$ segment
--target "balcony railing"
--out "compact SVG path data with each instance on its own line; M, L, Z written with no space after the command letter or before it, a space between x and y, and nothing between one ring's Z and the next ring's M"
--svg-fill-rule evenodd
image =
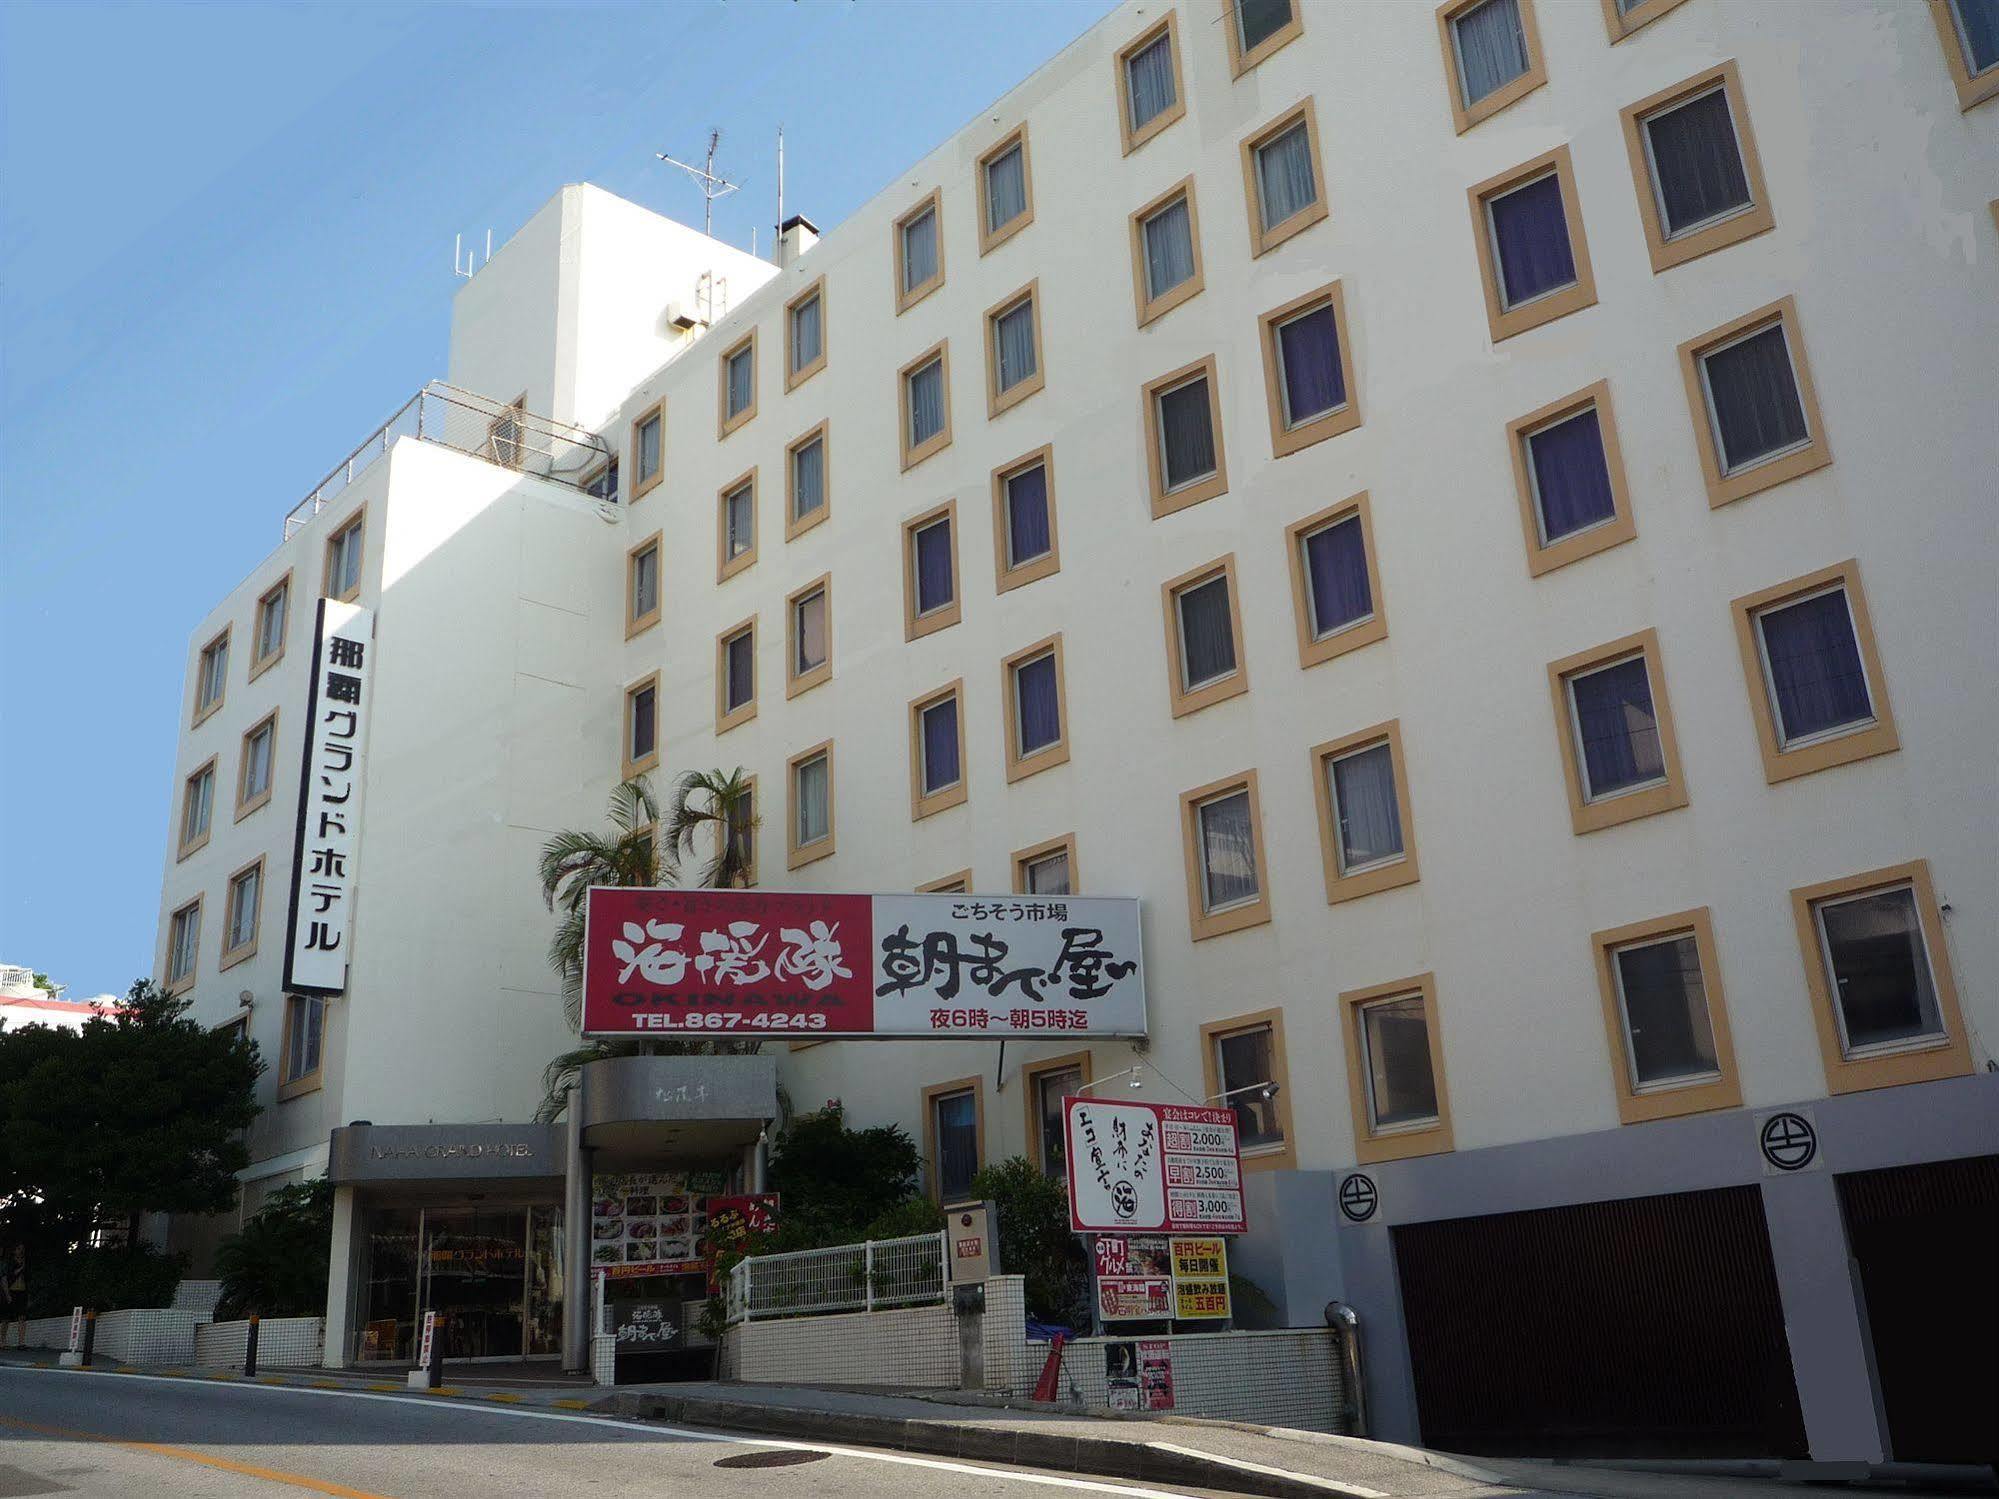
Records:
M329 504L400 437L409 436L442 445L495 464L583 491L611 456L607 445L595 434L435 380L424 387L350 453L284 519L286 540Z

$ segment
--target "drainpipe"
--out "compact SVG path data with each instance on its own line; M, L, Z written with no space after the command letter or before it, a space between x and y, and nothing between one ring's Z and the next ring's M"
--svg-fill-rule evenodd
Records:
M1359 1319L1352 1307L1340 1300L1327 1303L1324 1314L1327 1325L1335 1330L1341 1346L1348 1426L1347 1435L1364 1438L1368 1435L1364 1376Z
M563 1233L564 1293L562 1320L562 1361L565 1371L586 1371L591 1367L589 1310L591 1206L589 1162L582 1141L582 1081L580 1075L568 1091L564 1182L564 1226Z

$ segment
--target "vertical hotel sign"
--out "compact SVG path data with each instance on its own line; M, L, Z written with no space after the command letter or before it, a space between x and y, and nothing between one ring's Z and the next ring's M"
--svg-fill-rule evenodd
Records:
M354 863L359 824L358 811L375 651L372 610L324 598L318 601L303 755L283 979L286 992L335 996L345 991L351 941Z

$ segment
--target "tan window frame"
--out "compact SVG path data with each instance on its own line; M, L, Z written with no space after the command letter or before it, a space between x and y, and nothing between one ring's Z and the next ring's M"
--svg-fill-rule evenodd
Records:
M1826 466L1832 459L1805 350L1794 297L1787 296L1679 345L1679 356L1710 508L1718 508ZM1808 439L1795 447L1748 463L1732 472L1724 472L1720 447L1711 416L1702 361L1722 348L1763 331L1774 324L1782 327L1798 398L1806 424Z
M1491 340L1498 342L1596 304L1597 295L1569 147L1564 145L1478 184L1467 190ZM1488 207L1491 201L1552 175L1558 181L1576 281L1509 308L1504 299L1498 254Z
M923 1146L927 1195L935 1202L941 1202L941 1168L936 1127L936 1104L941 1100L968 1093L973 1097L974 1107L977 1161L982 1169L987 1160L983 1078L973 1076L924 1087L921 1094Z
M1610 41L1613 46L1682 4L1685 0L1640 0L1620 10L1620 0L1600 0Z
M753 888L758 882L758 834L762 825L757 774L749 773L743 777L749 793L749 821L744 833L748 851L748 861L743 875L741 888Z
M1027 1150L1028 1157L1045 1175L1050 1168L1045 1156L1040 1111L1040 1099L1043 1078L1071 1070L1079 1071L1078 1087L1088 1086L1094 1081L1092 1053L1086 1049L1032 1061L1023 1066L1021 1073L1022 1090L1024 1094Z
M989 420L1042 390L1045 385L1046 363L1041 320L1041 302L1037 277L987 310L984 317L986 368ZM1001 318L1019 308L1024 302L1028 307L1035 364L1034 371L1003 390L1000 384L999 327Z
M1002 708L1005 736L1008 784L1068 762L1070 755L1070 719L1067 705L1062 632L1056 632L1006 657L1001 665ZM1028 754L1022 755L1016 675L1019 668L1046 656L1054 662L1060 734L1054 742Z
M948 338L940 341L907 363L898 371L897 382L903 472L909 470L948 446L952 440L952 406ZM912 403L910 397L912 378L934 362L939 364L942 382L943 402L943 422L941 428L919 444L912 442Z
M916 893L970 893L973 887L972 871L968 868L916 886Z
M1599 382L1549 403L1508 424L1507 433L1530 576L1537 577L1634 539L1636 531L1608 381ZM1613 515L1604 521L1551 542L1544 540L1537 485L1528 439L1592 409L1596 412L1613 504Z
M896 313L900 315L916 305L945 283L945 247L941 209L941 188L936 188L896 219L892 227L892 256ZM931 276L913 286L907 286L905 270L905 229L927 212L934 214L935 238L937 248L936 269Z
M359 598L366 565L366 521L367 507L364 505L329 534L325 547L322 593L341 602L352 602ZM355 538L353 544L360 549L355 583L352 587L338 594L332 587L335 560L343 544L350 535Z
M1363 1165L1449 1152L1454 1145L1434 976L1425 972L1390 983L1342 992L1338 997L1341 1036L1347 1064L1348 1088L1356 1161ZM1363 1028L1366 1008L1404 998L1422 999L1437 1113L1433 1121L1375 1129L1372 1120L1370 1081Z
M1155 520L1227 493L1227 468L1216 356L1210 355L1164 374L1147 383L1141 391L1143 425L1146 432L1151 511ZM1214 470L1210 475L1183 483L1177 489L1167 490L1160 403L1162 397L1197 380L1206 380L1208 412L1215 457Z
M958 678L943 688L912 700L908 705L911 820L916 821L965 803L968 793L968 765L963 678ZM928 709L947 701L954 704L957 726L957 773L954 780L934 792L925 792L923 716Z
M1168 9L1163 19L1149 26L1117 53L1114 63L1122 154L1128 156L1186 115L1185 90L1176 10ZM1129 66L1131 61L1163 37L1167 42L1175 100L1140 127L1133 128Z
M1301 669L1319 664L1385 638L1388 628L1367 490L1363 491L1289 525L1285 534L1297 629ZM1358 519L1361 530L1372 609L1370 615L1322 636L1315 634L1311 582L1304 555L1305 542L1313 535L1350 518Z
M1709 908L1702 907L1593 933L1591 939L1621 1123L1631 1124L1742 1105L1741 1094ZM1638 1085L1616 955L1631 948L1684 938L1694 939L1716 1060L1716 1074Z
M717 584L726 581L754 565L758 555L760 521L758 499L758 470L754 465L718 490L716 506L717 536ZM745 551L733 558L729 554L730 542L728 520L731 499L747 491L749 516L749 545Z
M631 485L630 500L634 502L654 489L663 479L665 455L665 401L663 397L633 417L630 432L631 455L630 464ZM646 425L656 421L659 429L658 462L652 474L645 474L641 460L643 451L642 435Z
M200 930L205 896L197 895L194 899L177 908L169 915L167 949L162 969L164 991L171 996L182 994L194 986L198 975L199 963ZM176 933L184 923L191 923L193 937L187 970L177 977L172 970L177 949Z
M207 845L213 833L215 814L215 791L218 757L212 755L184 778L177 824L177 861L184 860ZM203 777L207 777L208 803L206 823L200 834L191 839L186 835L192 794Z
M719 633L716 638L716 715L715 732L717 736L756 718L758 709L757 615L752 615ZM747 701L731 709L729 702L729 648L732 642L747 634L750 641L751 667L751 690Z
M253 655L246 680L255 680L283 657L289 640L289 618L292 611L291 586L293 573L288 569L274 584L260 595L253 613L251 629L251 648ZM278 611L279 635L277 646L264 655L257 655L263 640L262 623L265 612L272 599L282 594L284 606Z
M994 529L995 586L999 594L1060 571L1060 562L1052 445L1045 445L994 469L991 477ZM1012 479L1039 465L1043 469L1049 543L1047 552L1010 567L1010 519L1008 507L1008 485Z
M1237 9L1236 0L1221 0L1221 28L1226 36L1231 79L1238 79L1302 34L1302 8L1305 0L1289 0L1291 19L1252 48L1244 50Z
M718 361L718 440L725 439L753 419L757 415L760 378L757 353L757 331L754 327L723 351ZM731 368L736 356L748 352L750 372L750 391L748 405L732 416L729 409Z
M1345 313L1342 284L1336 280L1268 311L1258 319L1273 455L1281 458L1358 427L1362 422L1349 324ZM1345 401L1337 407L1295 424L1287 425L1279 331L1282 326L1323 306L1330 308L1334 322Z
M226 699L233 625L226 626L198 651L195 687L195 707L190 727L198 726L222 707ZM210 665L212 661L220 663L215 695L204 701L203 695L211 675Z
M1736 599L1731 605L1763 767L1769 784L1893 752L1900 744L1856 558L1847 560ZM1764 613L1836 589L1844 591L1873 715L1868 723L1830 731L1786 746L1772 694L1758 619Z
M1419 881L1419 870L1413 811L1399 720L1390 720L1315 746L1309 753L1317 808L1327 902L1334 905ZM1342 843L1337 806L1330 779L1333 762L1378 745L1386 746L1391 758L1402 854L1348 871L1342 867Z
M1751 126L1737 64L1732 59L1655 93L1622 110L1621 115L1642 224L1654 274L1748 239L1774 227L1774 216ZM1668 238L1658 197L1647 124L1650 119L1715 91L1723 93L1750 198L1746 207Z
M828 348L828 327L825 279L822 274L786 302L784 314L785 366L785 391L794 390L826 367ZM802 365L798 364L795 334L795 313L814 298L819 302L819 351L816 357Z
M832 855L836 847L836 794L834 756L834 742L829 739L789 757L787 764L787 869L794 870ZM801 845L798 838L799 826L798 785L800 768L823 756L826 768L827 800L827 831L823 837Z
M1237 579L1234 553L1230 553L1167 581L1161 589L1165 621L1171 716L1177 719L1249 691L1249 676L1241 614L1241 590ZM1180 600L1188 591L1218 580L1223 582L1228 593L1230 627L1235 664L1232 671L1212 681L1190 686L1186 679L1186 652Z
M1032 893L1029 888L1030 871L1033 866L1060 854L1064 859L1070 895L1079 893L1082 889L1079 879L1076 835L1072 831L1014 851L1010 857L1012 893L1024 895Z
M1225 1087L1218 1046L1223 1039L1264 1029L1270 1031L1271 1069L1277 1091L1270 1101L1283 1143L1253 1147L1242 1152L1241 1165L1245 1172L1285 1169L1295 1167L1296 1153L1283 1009L1276 1007L1204 1023L1200 1030L1205 1095L1222 1107L1229 1107L1232 1101L1219 1099Z
M792 592L786 599L786 697L793 698L829 680L833 673L833 626L830 572L821 575ZM808 670L799 671L799 606L808 601L815 593L822 594L825 632L825 660Z
M260 855L232 873L226 885L221 939L223 946L217 971L226 970L254 956L257 951L266 890L265 875L266 856ZM257 899L247 938L233 947L229 945L234 918L237 891L240 884L253 872L257 880Z
M975 168L979 217L980 255L985 255L1031 224L1035 217L1032 171L1027 124L1023 122L980 156ZM1017 147L1020 153L1025 207L1022 212L996 228L990 228L989 181L988 172L989 166Z
M1657 632L1647 629L1549 664L1548 672L1574 833L1580 835L1687 806L1689 800L1683 766L1679 755ZM1569 687L1570 679L1634 658L1644 659L1664 772L1658 782L1589 799L1584 794L1586 782L1577 739L1579 733Z
M1190 174L1132 213L1128 220L1134 282L1134 300L1138 326L1143 328L1201 292L1205 285L1204 269L1195 178ZM1150 293L1144 230L1145 224L1183 198L1186 204L1193 269L1190 278L1154 297Z
M663 547L662 532L656 531L629 549L627 555L626 619L625 636L628 640L660 623L663 597ZM642 555L652 553L653 597L650 608L640 612L638 590L639 567Z
M1545 61L1541 48L1532 0L1516 0L1528 65L1524 73L1472 105L1466 105L1453 23L1458 17L1476 8L1485 0L1448 0L1436 10L1447 88L1455 132L1460 135L1547 83Z
M823 420L787 444L785 467L785 541L793 540L827 520L831 509L830 438L830 420ZM797 512L796 455L815 441L820 445L820 505L802 519Z
M1328 217L1328 191L1318 133L1314 100L1309 97L1242 141L1240 148L1252 259L1260 257ZM1257 162L1260 150L1302 123L1306 130L1308 154L1314 178L1314 201L1273 226L1265 227Z
M1835 1095L1970 1074L1974 1067L1958 997L1948 943L1928 861L1921 859L1792 890L1793 911L1829 1092ZM1843 1046L1832 982L1819 929L1818 909L1826 903L1904 886L1910 890L1922 934L1944 1036L1934 1041L1851 1057Z
M288 995L281 1013L281 1051L276 1097L281 1102L319 1089L322 1085L325 1056L325 1031L329 1005L318 996ZM317 1006L319 1066L291 1078L293 1018L294 1007L304 1007L309 1016Z
M959 559L959 534L957 521L956 500L952 499L929 509L903 523L901 529L905 640L911 641L959 623L962 615L963 588ZM948 603L919 614L917 542L918 534L941 524L948 528L951 596Z
M1266 841L1262 833L1257 771L1250 770L1214 781L1181 794L1180 804L1191 938L1198 942L1272 921ZM1257 893L1253 899L1212 911L1206 909L1199 813L1203 807L1247 791Z
M279 710L274 709L242 735L239 750L239 769L234 820L239 821L269 803L272 797L275 780ZM254 795L247 794L252 740L267 730L270 737L270 762L265 787Z
M660 743L663 736L662 711L659 688L660 674L656 671L627 684L623 697L621 752L621 778L628 780L657 768L660 760ZM638 695L648 689L652 692L653 718L651 748L645 755L633 757L634 712Z
M1929 0L1932 17L1938 32L1947 67L1961 111L1966 111L1994 97L1999 97L1999 65L1975 75L1970 72L1970 59L1959 32L1956 19L1948 0Z

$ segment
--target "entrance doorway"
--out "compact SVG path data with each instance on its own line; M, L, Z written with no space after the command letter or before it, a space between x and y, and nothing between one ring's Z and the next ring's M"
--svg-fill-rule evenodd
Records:
M407 1361L413 1358L426 1311L443 1316L444 1356L449 1359L538 1357L559 1354L561 1309L565 1290L561 1253L561 1208L550 1205L480 1203L419 1208L381 1208L369 1214L367 1262L363 1277L365 1310L356 1354L360 1361Z

